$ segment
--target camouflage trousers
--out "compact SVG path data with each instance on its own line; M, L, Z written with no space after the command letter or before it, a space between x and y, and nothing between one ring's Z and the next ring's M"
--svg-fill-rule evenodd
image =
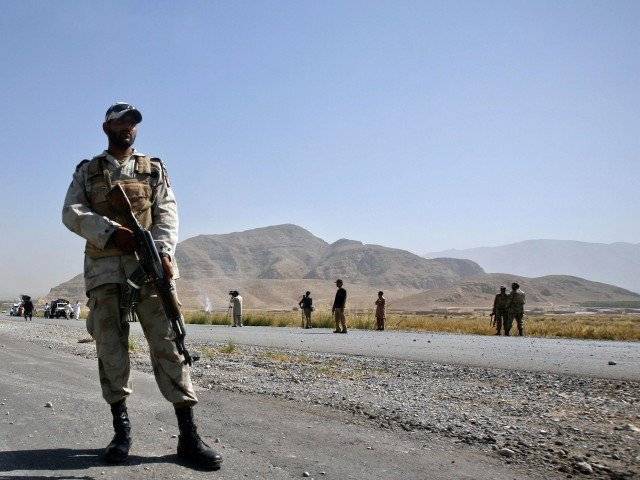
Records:
M95 339L98 361L100 382L104 399L111 404L126 398L132 391L130 378L129 339L129 323L121 321L120 300L120 284L104 284L89 291L89 313L86 324L89 334ZM149 346L151 361L156 381L161 392L168 401L179 406L195 405L197 400L190 377L189 367L182 363L183 357L178 353L174 341L174 334L170 322L166 319L159 298L153 294L151 287L143 287L136 309L137 315Z
M510 335L510 331L512 327L514 319L516 322L519 336L524 336L524 310L510 310L504 327L505 335Z
M504 334L506 335L508 334L507 325L511 329L511 323L509 323L509 313L507 309L496 309L495 314L494 320L496 325L496 331L499 335L504 327Z

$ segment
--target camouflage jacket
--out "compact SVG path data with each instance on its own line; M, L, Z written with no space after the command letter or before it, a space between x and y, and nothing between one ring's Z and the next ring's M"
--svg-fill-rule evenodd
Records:
M513 311L524 311L524 306L526 302L525 293L520 290L516 291L512 291L509 295L510 300L509 305L509 309Z
M495 296L493 307L493 313L496 313L497 310L505 310L509 308L510 298L508 294L504 293L500 293Z
M149 228L159 251L167 254L172 258L176 279L179 274L175 262L175 250L178 238L178 219L177 204L162 162L155 158L148 159L144 154L135 151L130 158L121 163L105 151L91 160L81 162L77 167L66 195L62 212L62 221L68 229L87 240L85 251L84 268L85 289L87 292L96 287L106 283L124 283L126 279L137 267L137 261L134 255L122 255L115 253L110 239L113 233L120 224L107 216L97 213L95 199L101 196L95 192L97 183L91 173L96 160L107 169L113 183L139 182L149 186L149 209L150 215ZM141 171L136 167L144 157L152 166L146 171ZM106 252L103 257L99 252ZM105 188L101 183L100 188Z

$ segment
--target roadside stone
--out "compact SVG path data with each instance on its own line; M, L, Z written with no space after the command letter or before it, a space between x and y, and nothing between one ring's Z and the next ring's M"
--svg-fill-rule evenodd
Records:
M617 365L617 362L613 361L609 361L608 364L608 365L613 366L613 365Z
M52 408L53 406L51 402L48 402L43 406L47 408Z
M582 473L587 474L592 474L593 470L592 466L588 463L584 461L575 464L575 468Z
M509 448L503 447L498 452L500 455L505 457L510 458L514 456L515 454L515 452Z
M309 472L305 471L302 476L306 478L311 476Z

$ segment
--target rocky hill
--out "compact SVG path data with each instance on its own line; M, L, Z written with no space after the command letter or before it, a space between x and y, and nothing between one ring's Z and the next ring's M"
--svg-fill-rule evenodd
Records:
M640 295L625 289L611 285L587 280L577 277L558 275L530 278L508 274L484 274L480 276L466 279L455 286L431 290L409 295L399 301L406 310L420 310L433 308L462 307L491 307L495 295L498 291L500 285L505 285L509 291L511 283L515 281L519 283L527 298L527 308L535 307L549 309L564 307L572 307L587 302L619 302L640 300Z
M396 298L430 288L443 288L459 280L484 273L473 261L454 259L426 259L406 251L342 239L330 244L298 226L287 224L225 234L201 235L185 240L178 245L176 256L182 277L177 282L182 301L188 306L199 307L210 301L216 309L225 307L228 299L227 292L231 289L240 290L249 308L291 308L306 289L313 290L317 303L329 305L335 291L333 280L341 277L349 288L350 304L364 306L373 303L377 290L383 289ZM59 297L76 299L84 296L82 276L77 276L51 290L47 298Z
M487 306L500 283L512 283L513 275L487 274L479 265L467 259L440 258L426 259L406 251L344 239L329 244L303 228L293 225L279 225L234 233L196 236L179 243L176 255L182 277L177 282L180 298L187 308L201 308L211 303L214 309L226 309L229 289L241 291L248 308L273 309L292 308L306 289L311 290L318 307L329 307L335 292L334 280L342 277L349 292L349 306L354 307L371 307L378 290L384 290L392 308L410 310L447 306ZM574 304L583 301L605 301L640 300L640 296L616 287L572 277L555 276L532 279L520 279L532 305ZM83 278L79 275L51 290L46 299L61 297L75 301L84 297Z
M640 293L640 244L619 242L609 244L559 240L531 240L495 247L482 247L463 250L448 250L424 255L428 258L444 256L448 257L469 259L477 263L490 272L512 272L516 274L531 277L562 274L576 276L595 281L617 285Z

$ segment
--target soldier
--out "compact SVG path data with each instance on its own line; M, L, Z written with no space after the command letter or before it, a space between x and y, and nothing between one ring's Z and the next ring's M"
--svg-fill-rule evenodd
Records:
M509 296L509 330L511 327L514 319L516 320L519 336L524 336L524 317L525 293L519 289L520 287L518 283L514 282L512 285L512 290ZM506 331L504 335L508 335L508 331Z
M311 328L311 313L313 310L313 302L310 296L311 291L306 291L304 295L298 304L301 307L303 315L302 322L302 328L306 329Z
M346 321L344 311L346 303L347 296L347 292L343 287L343 281L339 278L336 282L337 290L332 308L332 313L334 316L335 321L336 329L333 333L341 333L346 334L347 332Z
M136 151L133 146L142 115L134 106L124 103L116 103L107 110L102 128L108 139L108 149L89 160L84 160L77 166L65 198L62 219L67 228L86 239L84 270L85 287L89 300L89 315L86 322L88 331L96 342L100 380L103 396L111 408L115 435L105 451L105 460L111 463L121 463L127 459L132 441L126 399L132 393L128 347L129 326L121 309L121 297L127 278L139 266L134 251L135 243L132 231L125 226L107 200L106 194L113 185L120 184L130 199L134 213L142 225L151 232L160 253L165 274L170 278L177 278L178 272L174 259L178 232L178 219L176 202L164 164L160 160ZM195 427L192 408L198 402L190 377L190 371L173 342L174 332L151 285L143 285L136 311L149 346L154 375L161 393L174 407L180 431L177 449L178 457L202 469L219 469L223 458L202 441Z
M378 297L375 302L376 308L375 316L376 318L376 330L382 331L384 330L385 316L385 307L386 301L383 296L383 291L378 291Z
M243 298L240 296L238 291L231 291L231 306L233 318L233 327L243 327Z
M508 294L506 294L506 286L500 286L500 293L495 296L491 316L493 316L496 327L496 335L500 335L504 325L504 335L510 335L507 326L512 327L508 319L509 315L509 302L510 298Z

